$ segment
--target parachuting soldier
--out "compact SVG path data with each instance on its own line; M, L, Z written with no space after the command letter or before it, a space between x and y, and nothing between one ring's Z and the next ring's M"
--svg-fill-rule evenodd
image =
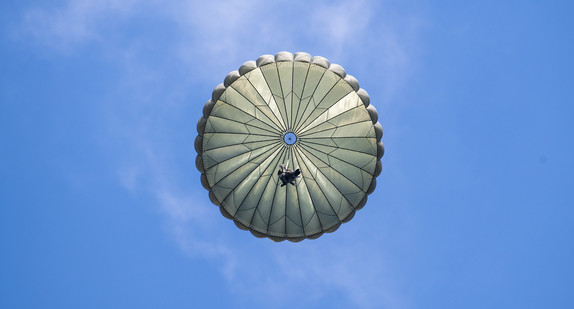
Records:
M290 184L295 185L295 180L300 174L300 169L296 169L295 171L290 170L284 165L286 164L281 164L280 166L280 170L278 171L279 179L280 179L282 183L281 187L286 186L284 185Z

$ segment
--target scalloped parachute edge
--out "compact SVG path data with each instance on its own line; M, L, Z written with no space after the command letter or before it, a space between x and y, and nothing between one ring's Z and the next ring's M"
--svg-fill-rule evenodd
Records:
M316 239L325 233L331 233L337 230L341 224L350 221L354 216L356 211L362 209L365 205L370 194L374 192L376 185L376 179L380 174L382 170L382 164L381 159L384 154L384 145L381 141L383 134L383 130L381 125L378 121L378 113L375 107L370 104L370 97L366 90L360 88L358 80L354 76L347 74L344 68L337 64L332 64L326 58L319 56L313 56L304 52L298 52L294 54L287 51L282 51L274 55L266 54L261 56L255 61L247 61L240 66L239 69L231 72L224 78L224 82L216 86L212 93L212 97L204 105L203 110L203 114L198 121L196 130L198 134L194 142L194 147L197 153L195 163L197 168L201 174L201 184L209 193L209 198L214 205L218 206L223 216L233 221L238 228L250 231L255 237L262 238L266 237L276 242L287 240L294 242L299 242L305 239ZM376 136L377 144L377 160L371 183L364 197L354 210L345 218L339 223L329 229L301 237L278 237L266 234L256 231L236 220L225 210L212 192L206 177L202 157L203 136L207 120L215 103L219 98L232 83L243 75L259 67L276 62L283 62L286 61L305 62L320 66L334 73L346 81L357 94L366 108L372 121Z

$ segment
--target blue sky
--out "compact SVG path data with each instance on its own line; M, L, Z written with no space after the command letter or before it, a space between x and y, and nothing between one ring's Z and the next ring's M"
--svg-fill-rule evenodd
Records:
M155 0L7 1L0 3L0 225L0 308L196 308L219 307L258 308L574 308L574 180L573 105L574 5L567 1L352 1L159 1ZM193 145L196 123L213 88L245 61L284 50L319 55L343 66L369 93L383 127L386 151L378 186L365 208L333 234L295 244L255 238L221 216L200 184Z

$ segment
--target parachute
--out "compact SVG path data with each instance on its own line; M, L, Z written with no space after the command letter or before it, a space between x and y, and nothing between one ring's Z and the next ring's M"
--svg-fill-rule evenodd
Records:
M383 133L376 109L371 105L368 93L359 87L357 79L347 73L340 65L332 64L325 58L304 53L281 52L274 55L263 55L255 61L246 61L239 69L228 74L220 85L213 90L212 98L205 103L202 116L197 123L198 135L195 142L197 168L201 173L201 183L209 192L209 197L225 217L232 220L240 229L248 230L256 237L267 237L274 241L288 240L295 242L308 238L315 239L326 233L333 232L343 223L352 219L356 211L363 207L376 185L376 177L381 173L384 148L381 138ZM286 167L298 171L288 185L281 185L281 169Z

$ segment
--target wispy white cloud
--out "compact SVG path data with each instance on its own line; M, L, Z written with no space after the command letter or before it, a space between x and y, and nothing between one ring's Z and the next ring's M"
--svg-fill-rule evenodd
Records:
M183 58L194 64L199 58L203 61L213 61L211 65L229 68L264 53L274 53L282 50L299 51L316 51L321 55L337 58L346 51L345 46L361 40L371 20L372 4L367 1L341 2L335 3L322 1L304 4L287 1L276 1L272 3L259 0L255 1L221 1L213 3L190 1L185 1L182 8L174 6L171 13L181 32L187 39L181 41L178 47Z
M191 0L183 0L166 2L154 0L131 0L127 1L109 0L86 0L82 1L69 1L64 7L38 9L32 8L25 14L22 29L23 34L52 48L67 50L94 43L103 48L126 48L131 43L112 35L142 17L167 23L174 34L165 49L174 52L167 57L177 57L179 61L194 69L202 68L224 72L231 71L244 61L252 59L263 53L274 53L282 50L299 51L309 51L315 54L326 56L336 61L352 60L356 62L363 62L370 67L378 66L389 75L404 71L408 64L408 53L413 51L409 41L414 36L413 27L418 27L417 21L410 17L405 21L393 20L386 12L385 6L375 1L360 0L351 2L339 1L321 1L305 4L281 0L271 3L262 0L242 1L227 0L210 2ZM361 50L370 50L369 54L363 54ZM373 16L376 9L378 16Z
M23 18L23 23L20 29L21 35L29 36L36 40L42 44L58 50L69 50L90 41L98 41L102 39L100 31L108 25L113 25L120 19L130 15L137 0L83 0L79 1L69 1L63 7L47 8L32 8L26 12Z
M401 308L404 304L399 302L393 289L393 284L396 280L392 275L385 257L378 248L367 247L368 242L350 239L344 242L345 247L341 249L341 243L330 243L325 246L312 247L305 250L281 250L275 253L275 258L283 276L288 281L283 284L284 289L290 286L303 283L305 286L304 290L319 296L328 287L346 296L350 305L362 308Z
M120 159L118 171L120 184L137 197L151 197L158 207L159 212L164 218L164 228L173 238L174 243L186 254L194 258L204 258L216 260L220 267L221 273L229 280L233 279L236 260L229 247L224 241L220 241L221 233L216 228L221 219L216 207L210 203L203 188L196 183L188 183L189 179L179 182L173 166L164 151L172 147L169 143L164 143L155 137L145 138L141 136L130 135L127 139L134 143L128 145L122 150L131 153L126 156L131 159L124 158ZM122 132L128 129L117 123L112 126L116 132ZM183 183L189 184L185 188ZM186 173L196 176L192 173Z
M335 50L332 53L335 58L339 58L345 51L346 46L362 41L365 37L365 33L372 19L373 7L372 3L365 1L355 1L351 2L340 2L334 5L326 4L312 11L313 13L310 19L312 27L319 30L318 38L322 38L329 44L329 48Z

